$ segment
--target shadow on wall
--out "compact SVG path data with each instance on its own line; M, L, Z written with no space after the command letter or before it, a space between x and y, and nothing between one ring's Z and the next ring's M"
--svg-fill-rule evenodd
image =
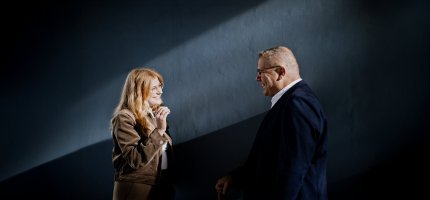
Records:
M0 199L40 198L47 199L111 199L113 184L113 170L111 162L111 151L112 145L111 141L107 140L30 170L0 183ZM236 167L244 163L250 149L258 127L265 113L220 130L174 147L178 172L176 186L177 192L176 199L187 200L216 199L214 185L217 179ZM371 199L375 197L387 198L402 197L406 199L421 196L426 196L426 184L421 184L419 180L427 180L430 176L429 170L430 164L421 161L427 156L426 149L430 144L430 140L426 140L412 148L397 152L397 157L372 168L364 172L336 182L330 182L330 179L338 180L334 177L329 177L329 199L333 200L356 199ZM241 192L232 189L225 200L236 200L241 199Z
M85 148L73 153L40 166L11 178L0 183L0 199L14 199L39 197L45 199L111 199L113 186L113 170L111 158L112 141L108 140ZM186 200L215 199L216 195L214 185L218 177L226 174L230 170L244 162L249 151L256 133L259 124L264 115L258 115L242 122L225 128L212 133L174 147L176 160L178 168L177 185L177 198ZM240 192L231 192L230 197L239 198Z
M77 151L71 154L44 164L27 171L4 181L0 183L0 199L25 199L29 198L40 199L111 199L113 186L113 170L111 162L111 157L112 141L104 141Z
M239 14L264 2L266 0L207 0L203 1L193 0L165 0L161 2L152 0L123 2L109 0L100 2L96 1L79 1L65 2L45 1L41 2L27 1L16 3L12 3L0 15L4 19L15 19L2 21L5 27L4 38L4 49L8 49L4 55L6 67L0 69L1 81L14 81L15 87L27 85L25 83L35 80L39 81L42 76L47 81L74 82L76 77L80 77L80 84L61 85L71 91L78 86L83 85L78 94L89 94L119 74L125 73L137 63L141 64L164 53L221 23ZM58 76L59 69L68 76Z
M3 29L2 46L5 49L0 70L0 89L9 97L0 99L1 110L0 125L2 129L0 144L3 150L0 156L9 162L0 165L0 180L4 180L31 168L107 138L107 128L112 112L118 101L123 80L130 69L149 62L153 59L159 57L235 17L265 2L264 0L167 0L159 1L153 0L120 2L111 0L101 1L69 1L65 2L49 1L36 2L23 0L19 2L11 2L0 14ZM190 71L194 59L181 59L182 65L176 68L165 65L157 65L173 74L181 70ZM33 117L26 121L26 126L22 126L22 113ZM5 149L16 149L14 156ZM172 85L183 85L179 82L172 82ZM165 78L170 79L170 75L166 73ZM168 60L176 64L178 60ZM32 131L28 131L27 127L32 127ZM46 124L48 117L50 124ZM31 104L26 101L31 100Z
M350 200L369 199L424 199L429 197L428 190L428 185L425 181L430 179L430 163L424 159L428 157L428 146L430 146L430 139L426 139L416 145L416 146L396 152L395 151L396 157L380 164L372 166L371 168L359 174L352 175L348 178L334 183L329 184L329 199L346 199Z

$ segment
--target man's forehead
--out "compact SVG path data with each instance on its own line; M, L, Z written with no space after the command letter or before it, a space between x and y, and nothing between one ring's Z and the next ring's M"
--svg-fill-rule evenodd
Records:
M258 66L262 68L266 68L276 66L282 66L283 64L282 60L278 57L273 57L273 56L269 58L267 57L260 57L258 61Z

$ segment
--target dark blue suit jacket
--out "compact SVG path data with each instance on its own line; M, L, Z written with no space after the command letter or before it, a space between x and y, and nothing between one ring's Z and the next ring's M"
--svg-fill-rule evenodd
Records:
M307 84L302 80L288 90L269 111L263 120L260 126L250 153L246 163L241 167L230 173L234 184L243 189L245 200L251 199L284 200L290 199L313 200L322 200L327 199L326 176L327 154L327 126L325 114L319 101Z

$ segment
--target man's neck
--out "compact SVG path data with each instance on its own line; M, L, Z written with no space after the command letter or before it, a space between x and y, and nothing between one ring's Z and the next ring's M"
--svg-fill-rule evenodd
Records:
M276 104L276 103L286 91L298 82L302 80L303 79L299 78L291 82L283 88L276 93L272 98L271 100L272 104L271 108L272 107Z

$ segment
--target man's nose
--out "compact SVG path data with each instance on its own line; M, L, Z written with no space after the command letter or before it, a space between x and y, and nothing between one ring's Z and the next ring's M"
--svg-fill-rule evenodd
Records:
M261 76L257 74L256 79L256 81L260 82L261 80Z

